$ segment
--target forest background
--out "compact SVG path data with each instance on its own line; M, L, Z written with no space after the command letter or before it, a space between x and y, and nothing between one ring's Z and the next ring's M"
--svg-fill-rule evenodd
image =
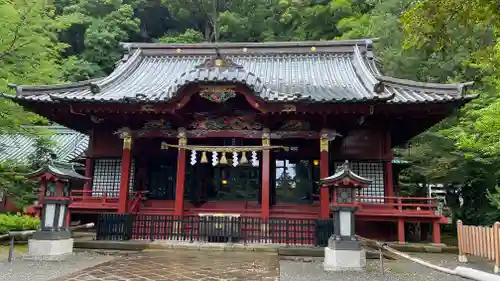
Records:
M107 75L123 54L118 42L128 41L181 43L210 42L247 42L376 38L375 51L381 68L386 75L428 82L440 82L475 81L473 91L481 96L431 129L412 140L410 146L395 150L398 156L412 163L404 172L401 181L407 192L414 194L424 192L415 183L444 183L448 192L447 200L457 218L471 224L490 224L500 218L500 3L496 0L231 0L0 0L0 92L11 93L8 84L49 84L82 80ZM37 139L39 149L33 160L41 159L40 155L50 150L48 143L37 133L19 125L49 125L48 120L25 111L7 99L0 99L0 134L20 133L30 135ZM27 204L32 185L23 178L22 173L37 165L37 161L31 161L29 165L10 162L0 163L0 191L19 199L19 204Z

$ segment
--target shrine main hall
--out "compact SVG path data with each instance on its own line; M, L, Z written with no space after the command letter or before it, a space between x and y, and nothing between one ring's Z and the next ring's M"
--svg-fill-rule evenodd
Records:
M3 95L27 109L63 126L87 135L89 139L89 146L75 161L83 159L85 180L80 184L64 181L64 194L70 201L69 210L71 217L84 220L98 214L134 214L132 239L147 234L156 239L165 239L172 230L165 224L171 217L196 219L203 216L228 216L266 221L273 220L327 220L332 217L330 208L338 199L331 186L324 186L319 183L342 169L369 183L356 193L356 230L360 235L405 242L405 223L420 223L432 232L432 241L440 243L440 224L448 222L437 210L436 201L430 198L406 197L399 195L398 174L399 166L394 163L393 148L402 146L412 138L444 119L473 98L465 90L471 83L441 84L410 81L382 75L377 65L371 40L346 40L348 41L187 44L123 43L125 54L112 73L105 77L61 85L15 86L15 95ZM41 197L51 197L55 182L43 179Z

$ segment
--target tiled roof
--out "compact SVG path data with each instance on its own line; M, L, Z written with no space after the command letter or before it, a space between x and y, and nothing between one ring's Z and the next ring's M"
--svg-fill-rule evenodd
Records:
M198 83L238 83L247 86L263 99L271 102L298 101L340 103L344 102L385 101L393 103L411 103L436 102L472 98L463 94L463 89L470 84L436 84L422 83L382 76L374 64L371 40L350 40L345 41L295 42L254 43L188 44L166 44L134 43L124 44L128 52L119 66L107 77L70 84L46 86L15 86L17 95L10 98L50 102L65 100L91 102L164 102L178 94L186 85ZM224 62L222 66L214 63L216 58Z
M71 163L64 162L58 161L51 161L36 171L31 173L26 176L31 177L35 177L42 174L46 172L52 173L60 178L78 180L89 180L90 178L84 176L75 171L75 165Z
M372 181L372 180L361 176L352 171L347 160L343 164L338 167L337 168L334 174L325 178L320 179L320 183L324 183L336 181L346 178L349 178L355 180L364 184L369 185Z
M53 144L53 151L58 161L68 162L82 155L87 148L89 139L88 136L66 128L61 126L41 126L37 128L49 130L48 131L54 133L49 137ZM35 152L34 139L25 135L17 134L12 135L0 135L0 162L6 160L11 160L23 162L27 160L29 155Z

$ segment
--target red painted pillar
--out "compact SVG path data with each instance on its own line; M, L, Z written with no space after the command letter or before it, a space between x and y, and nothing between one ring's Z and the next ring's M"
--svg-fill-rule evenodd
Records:
M327 137L322 136L320 140L320 178L325 178L329 176L329 141ZM330 202L329 187L320 187L320 218L325 219L329 218L329 208Z
M441 242L440 227L440 225L438 221L434 221L433 224L433 232L432 230L433 238L433 243L438 244L442 243Z
M119 200L118 213L123 214L127 213L129 193L129 188L131 167L132 157L131 153L132 145L132 140L131 136L125 136L123 140L123 146L121 168L120 188L119 193Z
M87 156L85 163L85 176L89 178L92 178L93 168L93 162L92 158L88 157ZM86 181L83 187L84 192L83 196L91 196L92 184L92 180L87 180L89 181Z
M176 186L175 201L174 216L182 217L183 213L184 205L184 187L185 183L186 161L186 149L182 148L178 148L178 152L177 167ZM183 146L187 145L187 139L183 133L179 133L179 146Z
M261 219L268 219L270 216L270 149L266 149L262 151L262 160L261 165L262 165L261 194ZM269 131L265 129L262 138L262 146L270 146L270 136Z
M400 218L401 219L398 219L397 223L398 239L398 243L403 244L405 243L405 229L404 220Z

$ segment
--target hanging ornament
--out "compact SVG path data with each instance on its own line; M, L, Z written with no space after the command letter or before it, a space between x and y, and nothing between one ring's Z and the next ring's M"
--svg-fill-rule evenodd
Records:
M218 157L217 152L212 152L212 165L215 166L218 164Z
M243 165L248 163L248 160L246 156L246 152L242 152L242 155L240 160L240 164Z
M236 167L238 164L238 154L237 152L233 152L232 155L232 163L233 167Z
M257 153L256 151L252 151L251 162L252 162L252 166L257 167L259 165L257 157Z
M196 152L197 151L193 150L191 152L190 164L193 165L195 165L197 162L196 156Z
M204 151L202 152L202 156L200 162L201 163L208 163L207 154L206 156L206 151Z
M161 142L161 150L167 150L168 148L168 144L165 142Z
M221 164L228 164L228 162L226 157L226 153L224 152L222 152L222 155L219 162Z

